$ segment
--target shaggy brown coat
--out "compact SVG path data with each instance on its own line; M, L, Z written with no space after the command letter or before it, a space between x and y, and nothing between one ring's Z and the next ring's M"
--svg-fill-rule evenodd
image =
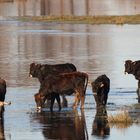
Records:
M43 107L43 105L46 99L51 96L51 95L55 93L55 94L64 95L62 94L71 95L73 93L75 93L75 98L74 107L78 107L77 106L81 100L81 108L83 108L84 107L85 95L86 90L88 81L88 75L86 73L78 72L73 72L71 73L64 73L56 76L50 75L45 79L42 86L39 91L40 97L40 99L35 97L35 102L36 100L37 107ZM53 104L52 102L51 106L51 110L52 110Z

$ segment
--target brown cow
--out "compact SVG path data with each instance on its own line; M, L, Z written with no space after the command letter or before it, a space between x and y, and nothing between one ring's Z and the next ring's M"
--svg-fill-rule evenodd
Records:
M43 84L40 89L39 92L40 98L36 98L36 96L35 95L35 99L37 106L37 108L39 108L43 107L45 100L53 94L55 94L53 93L61 95L65 94L70 95L74 92L76 94L75 99L75 101L73 107L77 107L81 100L81 108L84 108L85 94L88 81L88 75L86 73L78 72L72 72L70 73L64 73L56 76L50 75L44 80ZM51 112L53 107L53 102L51 105Z
M39 82L40 80L41 86L43 82L46 77L51 74L53 75L57 75L61 73L65 73L72 72L76 71L76 69L75 65L71 64L72 63L57 64L53 65L47 64L39 64L31 63L30 66L30 70L29 75L30 77L34 77L38 78ZM62 98L63 100L62 104L65 108L67 105L67 101L64 95L62 95Z
M134 61L134 62L130 60L126 60L125 63L125 74L128 73L129 74L133 74L134 75L136 80L138 80L138 87L137 91L138 99L138 103L140 103L140 60L136 61Z

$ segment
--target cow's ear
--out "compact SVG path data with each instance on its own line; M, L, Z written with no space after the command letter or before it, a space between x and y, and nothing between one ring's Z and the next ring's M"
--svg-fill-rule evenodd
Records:
M134 62L131 60L126 60L125 63L129 63L129 64Z
M30 64L30 66L35 67L36 64L34 62Z

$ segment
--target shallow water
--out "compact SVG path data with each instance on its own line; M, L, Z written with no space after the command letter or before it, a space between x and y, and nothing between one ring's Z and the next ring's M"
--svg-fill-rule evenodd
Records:
M136 97L137 97L135 92L137 87L137 82L132 75L124 75L124 61L127 59L138 60L140 49L138 45L140 43L139 36L140 34L139 29L139 25L125 25L123 26L107 25L94 26L90 25L79 25L38 23L26 23L15 21L0 21L0 43L1 41L0 50L0 74L7 82L8 89L7 91L6 100L12 102L11 106L6 106L4 116L4 135L6 140L17 139L26 140L37 139L69 139L74 140L80 138L86 139L87 135L86 130L87 130L89 139L100 139L104 138L114 140L119 137L122 139L131 139L132 131L134 136L137 137L138 135L137 129L139 129L140 125L133 125L122 128L116 127L110 127L108 135L92 134L93 130L93 124L96 113L95 101L91 90L91 86L89 85L87 90L84 113L82 113L78 107L78 112L72 110L73 97L67 97L68 101L68 108L63 108L61 113L58 113L57 108L53 109L56 110L52 116L49 112L49 109L44 109L42 113L37 112L35 108L35 104L33 96L38 90L39 86L38 80L33 78L28 78L29 70L29 64L33 62L54 64L59 63L70 62L75 64L79 71L88 72L90 81L93 81L98 75L105 74L111 79L111 90L110 90L107 108L108 115L113 114L123 109L127 106L137 103Z
M45 108L42 112L37 112L35 102L33 96L39 89L39 83L37 79L33 78L29 78L29 65L33 62L54 64L67 62L74 63L79 71L83 71L89 73L89 80L92 81L100 75L105 74L111 79L111 87L107 107L107 111L108 115L114 114L126 108L126 107L137 103L136 94L137 82L132 75L124 75L124 61L128 59L137 60L139 59L140 51L139 43L140 45L140 25L125 25L121 26L115 25L80 25L58 24L54 23L22 22L9 20L4 16L31 15L40 15L40 11L45 11L39 8L40 0L35 3L31 0L21 1L16 0L11 2L1 2L0 5L0 70L0 76L7 81L7 90L6 101L10 101L13 103L9 106L5 106L4 116L0 123L0 140L3 136L7 140L30 140L37 139L42 140L47 139L59 139L72 140L87 139L87 132L89 140L96 139L101 139L116 140L121 139L125 140L138 139L140 125L136 124L125 126L113 126L109 125L109 128L105 129L103 124L103 129L98 130L97 133L93 133L93 128L99 124L95 121L96 115L96 107L90 84L88 85L86 94L85 108L83 112L78 108L76 111L72 110L73 96L67 96L68 102L68 108L63 108L61 112L59 112L57 107L54 108L54 114L50 114L49 109ZM137 0L133 1L125 1L125 8L117 10L117 7L123 1L117 1L107 0L105 3L108 8L103 7L103 11L98 11L98 9L93 9L97 12L94 14L129 14L130 10L132 14L139 13L139 10L138 4L134 6L134 4L139 3ZM102 1L94 1L96 7L101 4ZM116 9L113 9L113 4L116 8ZM6 10L7 6L10 10ZM55 11L51 10L53 12L60 13ZM78 15L79 11L76 12Z

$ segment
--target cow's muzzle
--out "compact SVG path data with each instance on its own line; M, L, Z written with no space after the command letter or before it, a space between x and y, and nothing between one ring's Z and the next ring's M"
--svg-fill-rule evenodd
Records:
M29 76L29 77L33 77L30 73Z
M97 92L93 92L93 95L97 95Z
M38 105L37 110L41 110L41 106L39 106Z

